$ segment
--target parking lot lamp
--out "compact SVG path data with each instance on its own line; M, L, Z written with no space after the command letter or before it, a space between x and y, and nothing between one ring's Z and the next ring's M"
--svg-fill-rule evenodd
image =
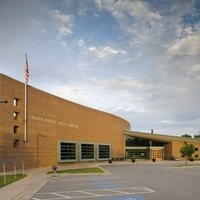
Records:
M152 157L151 152L152 141L148 141L150 142L150 153L149 151L150 161L151 159L151 155Z

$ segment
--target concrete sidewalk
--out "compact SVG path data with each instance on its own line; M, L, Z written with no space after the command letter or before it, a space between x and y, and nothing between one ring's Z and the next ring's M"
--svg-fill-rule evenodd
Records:
M0 188L0 200L29 200L48 180L46 173L48 169L49 168L38 168L34 169L29 169L24 172L28 175L24 178L18 181L4 187Z

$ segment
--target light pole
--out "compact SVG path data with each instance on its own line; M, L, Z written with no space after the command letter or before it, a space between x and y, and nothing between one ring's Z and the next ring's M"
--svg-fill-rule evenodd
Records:
M149 156L150 154L150 161L151 159L151 155L152 157L151 152L152 141L148 141L150 142L150 151Z

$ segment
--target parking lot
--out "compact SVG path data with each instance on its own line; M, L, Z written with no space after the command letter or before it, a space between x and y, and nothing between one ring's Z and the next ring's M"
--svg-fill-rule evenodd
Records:
M135 163L137 164L114 165L109 165L101 166L105 169L110 172L110 174L96 175L74 175L51 177L47 184L40 189L33 197L32 200L55 200L70 199L113 200L179 200L196 200L200 198L200 192L199 188L200 184L200 167L190 168L172 168L171 163L164 163L160 164L156 163Z

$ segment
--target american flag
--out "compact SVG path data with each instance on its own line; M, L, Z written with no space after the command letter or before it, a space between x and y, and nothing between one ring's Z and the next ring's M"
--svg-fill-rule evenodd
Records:
M27 84L29 81L29 70L28 65L27 54L25 54L26 60L25 73L25 83Z

